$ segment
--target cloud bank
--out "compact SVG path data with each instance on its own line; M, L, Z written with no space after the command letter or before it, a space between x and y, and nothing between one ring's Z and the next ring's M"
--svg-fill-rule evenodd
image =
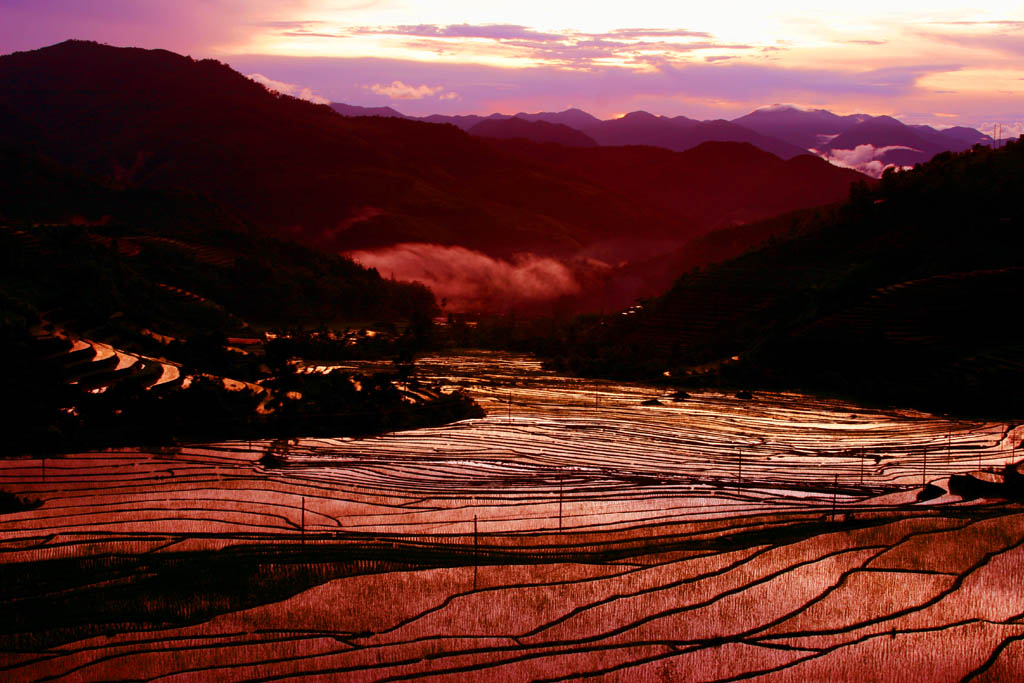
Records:
M567 30L556 32L544 32L519 24L463 24L446 25L432 24L349 27L341 28L333 37L370 36L397 40L399 45L432 51L442 55L466 45L466 40L489 43L491 48L506 55L577 67L593 67L608 59L639 65L671 59L699 50L754 50L758 46L715 41L709 32L677 28L622 28L600 33ZM325 37L313 28L293 30L293 34Z
M438 96L441 100L457 99L459 94L452 92L441 93L446 89L442 86L430 86L423 84L418 86L408 85L398 79L388 84L379 83L368 86L371 91L377 94L385 96L391 99L406 100L416 100Z
M980 15L977 9L906 8L882 1L816 11L813 20L802 10L789 14L775 5L703 8L682 14L667 13L653 0L579 12L558 3L527 2L504 8L485 3L403 3L357 0L0 0L0 53L40 47L74 37L114 44L156 48L227 61L244 73L260 73L280 82L305 84L327 99L366 106L381 106L394 100L387 93L396 80L414 89L444 84L444 92L409 100L409 114L557 110L576 105L602 117L639 109L704 118L732 118L768 101L789 101L845 113L954 112L958 123L975 126L990 120L1019 121L1024 79L1024 20L1019 7L994 6ZM930 113L916 121L937 125L942 116Z
M335 101L366 106L382 106L396 102L385 93L396 81L415 89L445 87L439 94L404 101L402 112L409 115L489 113L497 111L558 111L574 105L604 118L618 113L641 109L670 115L683 114L697 118L733 118L767 102L811 102L848 101L870 113L891 113L891 109L873 109L865 103L886 102L888 107L913 92L919 78L948 69L941 64L842 72L810 68L789 68L772 64L749 64L734 60L693 62L678 66L662 63L643 71L612 65L577 70L548 66L510 69L478 64L456 64L370 58L307 58L248 55L231 57L226 61L244 73L259 72L287 82L317 84L317 92ZM458 92L459 99L444 100L445 95ZM338 73L352 74L352 78L338 79ZM835 111L850 111L841 105Z
M897 165L890 163L886 163L882 160L887 152L899 150L912 151L920 151L909 147L896 145L877 148L870 144L857 145L854 149L837 149L829 150L823 157L836 166L854 169L875 178L880 178L886 168Z
M309 101L318 104L329 104L330 100L314 93L311 88L275 80L263 75L259 73L247 74L247 78L261 84L269 90L274 91Z
M453 312L482 311L503 312L522 303L537 303L579 293L582 289L569 266L555 259L528 254L518 255L511 260L498 259L463 247L420 243L406 243L376 250L351 252L347 255L364 266L376 268L383 277L393 277L398 280L420 282L431 289L445 310Z

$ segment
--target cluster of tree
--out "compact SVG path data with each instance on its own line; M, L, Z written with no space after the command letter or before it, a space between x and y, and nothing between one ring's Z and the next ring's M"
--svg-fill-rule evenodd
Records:
M465 394L457 391L449 394L440 394L430 400L409 404L394 383L395 376L389 373L357 374L334 371L326 374L283 374L268 384L275 392L276 398L274 423L281 436L348 434L358 435L383 433L445 423L484 415L482 409ZM422 388L413 378L409 383L412 389Z
M0 414L0 425L6 436L5 454L50 453L124 445L156 445L229 439L256 439L322 435L354 436L434 425L482 415L480 408L464 394L423 391L413 403L394 385L395 375L387 372L366 376L335 371L325 375L296 373L291 365L282 364L273 376L250 366L247 371L259 374L261 385L229 390L221 376L199 372L195 366L182 368L187 384L181 380L152 387L130 375L104 384L97 394L86 381L69 382L69 372L80 371L80 366L69 367L73 354L55 351L55 344L46 344L28 331L38 321L32 310L17 302L6 302L0 332L0 371L4 377L7 396L14 398ZM204 347L205 361L215 365L214 354L225 353L214 335L190 343ZM418 389L415 378L409 384Z
M40 500L17 495L4 490L0 489L0 514L5 513L17 512L37 508L43 503Z
M379 321L372 325L372 329L338 330L322 327L312 330L294 329L278 330L271 333L271 337L263 346L267 364L272 368L282 366L288 359L297 358L322 361L395 359L397 363L410 363L418 353L435 348L435 330L432 318L423 311L413 315L401 326L392 321Z

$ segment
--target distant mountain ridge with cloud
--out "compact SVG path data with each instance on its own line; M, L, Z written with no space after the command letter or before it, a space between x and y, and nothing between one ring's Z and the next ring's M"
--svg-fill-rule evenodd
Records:
M995 140L976 129L962 126L940 129L929 126L905 124L893 117L862 114L838 115L823 109L805 109L791 105L769 105L730 121L720 120L701 121L683 116L660 116L644 111L631 112L621 117L603 120L577 108L556 112L478 115L432 115L425 117L404 116L390 107L372 108L332 103L332 109L346 116L398 116L435 123L449 123L480 137L513 137L508 126L513 126L519 137L537 142L550 142L550 130L513 124L479 126L483 123L511 120L542 121L575 129L602 146L648 145L682 152L706 142L746 142L785 159L812 152L834 163L878 177L887 166L909 166L927 161L940 152L962 151L976 144L991 145Z
M470 135L456 127L406 119L396 110L349 108L347 112L374 116L345 117L326 105L308 102L277 90L285 81L262 84L215 60L197 60L167 51L112 47L85 41L69 41L49 47L0 57L0 144L27 146L58 163L111 184L197 193L232 211L259 235L300 242L329 253L358 253L398 280L426 279L427 274L450 295L473 305L502 311L520 304L513 298L529 277L551 295L573 297L599 291L595 283L618 282L615 302L647 294L619 276L623 267L666 253L716 229L841 200L863 176L804 155L785 161L746 142L707 142L686 153L644 146L574 146ZM534 121L490 116L487 124L589 139L561 121L588 124L586 113L539 114ZM695 128L695 124L649 116L632 117L659 127ZM613 300L591 297L584 305L601 308Z

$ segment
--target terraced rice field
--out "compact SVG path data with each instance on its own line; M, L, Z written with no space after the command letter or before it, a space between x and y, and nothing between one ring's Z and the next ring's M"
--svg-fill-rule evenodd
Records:
M40 508L0 516L0 602L8 617L0 630L0 676L10 680L155 678L237 680L318 677L357 680L567 680L590 676L618 680L1017 680L1024 674L1024 510L1007 500L961 499L946 488L948 475L999 467L1014 459L1022 430L1005 424L955 421L913 412L876 410L806 396L765 395L746 400L711 391L676 403L655 388L562 378L523 356L479 353L420 361L420 373L469 389L488 411L487 418L367 439L312 439L286 444L234 442L147 452L124 450L52 458L0 460L0 488L45 501Z

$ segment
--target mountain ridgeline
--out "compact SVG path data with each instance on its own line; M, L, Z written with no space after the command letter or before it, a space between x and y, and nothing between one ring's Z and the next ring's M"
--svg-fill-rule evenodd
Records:
M567 305L578 310L605 310L657 292L671 277L643 283L620 271L681 248L714 229L841 200L858 174L819 162L789 144L786 163L751 144L761 135L751 131L711 143L691 133L720 123L637 115L605 123L578 111L475 122L488 137L473 136L454 126L409 120L390 109L339 108L344 112L374 116L341 116L338 110L271 92L215 60L196 60L165 51L114 47L70 40L47 48L0 57L0 143L28 146L40 154L111 185L153 190L198 193L237 216L245 230L268 238L298 242L327 253L387 254L377 261L385 275L412 281L445 266L445 249L419 249L415 268L396 261L388 250L407 244L465 248L499 260L480 273L465 269L453 275L468 280L466 288L488 292L496 274L543 258L550 268L566 270L578 295ZM635 124L681 135L672 151L634 145L613 147L606 145ZM485 310L517 310L517 292L505 289L478 299ZM589 124L597 138L574 127ZM537 140L520 145L521 134ZM691 252L689 262L706 262Z
M276 94L212 59L198 61L165 51L113 47L73 40L44 49L0 57L0 141L30 145L54 159L96 176L141 187L197 191L229 208L269 234L296 239L332 251L363 249L405 242L457 244L501 255L526 250L572 254L579 246L617 233L625 225L642 224L649 234L663 238L674 230L673 219L632 206L625 198L567 182L553 174L529 169L454 127L383 117L345 118L328 107Z
M207 439L206 413L218 410L235 435L330 432L363 409L404 415L373 424L345 423L345 432L441 422L478 413L466 398L374 380L302 378L287 361L298 353L391 358L402 373L417 350L446 341L429 323L438 310L433 291L356 264L343 253L386 254L389 271L397 252L442 284L450 278L476 279L488 296L472 298L482 310L517 310L509 301L519 291L561 282L560 312L609 309L672 287L656 299L616 315L530 322L543 338L531 342L557 366L584 374L742 388L796 389L975 415L1021 415L1024 345L1015 333L1013 304L1024 284L1021 190L1024 185L1024 141L992 149L979 131L907 126L894 119L781 108L755 111L740 123L661 117L639 112L606 122L579 111L459 119L452 125L410 120L391 109L332 108L274 93L220 63L166 52L72 42L0 57L0 326L7 372L39 408L11 417L64 444L106 444L132 420L124 405L148 406L135 422L158 424L165 400L207 407L181 413L184 431ZM939 152L908 171L887 170L877 182L802 151L812 143L827 152L866 148L900 165ZM478 327L506 347L518 341L497 327ZM452 326L452 340L473 341L470 326ZM328 398L349 385L355 390L341 406ZM180 398L193 385L206 403ZM287 334L262 336L269 328L292 328Z
M732 260L681 276L669 291L635 315L581 320L568 334L555 363L581 373L620 377L664 379L686 386L713 385L737 388L799 389L971 415L1022 415L1024 407L1019 388L1024 377L1024 345L1016 331L1014 303L1024 289L1024 210L1017 198L1024 187L1024 143L1022 139L995 150L980 146L958 154L944 153L910 171L886 173L877 186L855 185L847 202L834 208L793 217L789 235Z
M347 321L399 320L432 315L437 308L431 293L420 285L392 282L344 257L315 251L296 243L262 235L231 211L195 193L148 189L102 182L20 147L0 147L0 239L4 244L4 266L0 286L6 296L39 311L47 311L81 331L102 327L158 329L168 335L185 337L199 333L243 334L248 322L260 327L343 324Z
M618 118L603 121L578 109L553 112L454 116L432 115L418 119L435 123L449 123L475 135L508 139L513 137L538 142L550 141L551 131L539 126L525 126L522 122L543 122L567 127L583 133L598 144L606 146L643 145L683 152L706 142L745 142L785 159L809 152L880 173L886 165L909 165L926 161L942 151L963 151L976 144L992 145L995 140L975 129L962 126L940 129L925 125L907 125L889 116L858 114L841 116L825 110L807 110L792 106L774 105L759 109L731 121L721 120L701 121L682 116L658 116L645 111L635 111ZM333 103L332 108L346 116L386 116L412 119L389 107L362 107Z

